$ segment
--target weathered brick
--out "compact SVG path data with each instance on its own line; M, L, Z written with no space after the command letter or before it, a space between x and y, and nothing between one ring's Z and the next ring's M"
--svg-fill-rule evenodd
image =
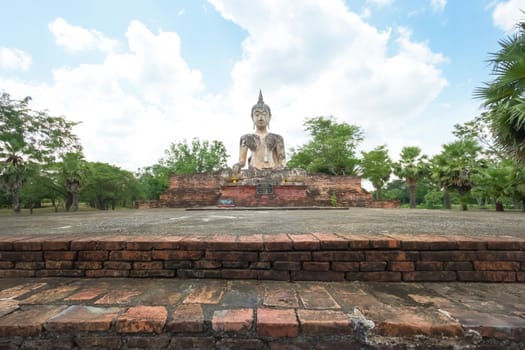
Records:
M473 270L473 266L472 262L468 261L460 261L458 262L444 262L444 270L459 271L471 271Z
M250 263L251 262L245 261L222 261L222 267L225 268L230 268L245 269L249 267Z
M0 337L29 336L40 334L43 328L43 324L50 318L62 311L66 306L55 306L47 305L45 306L37 306L18 310L5 316L0 319Z
M35 271L35 277L83 277L85 274L83 270L77 270L69 269L71 270L63 269L50 269L48 270L39 270Z
M105 236L103 237L99 237L97 240L96 250L106 250L110 251L115 250L124 250L126 246L127 236Z
M180 241L185 237L181 236L164 236L148 235L146 236L140 236L128 237L126 240L126 250L141 250L146 251L154 249L164 249L171 250L180 248Z
M359 263L359 270L362 271L385 271L385 270L387 266L387 262L385 261L365 261Z
M328 310L298 310L297 312L301 330L303 335L308 336L321 336L344 335L352 333L352 322L342 311Z
M72 261L60 261L48 260L47 262L46 260L45 267L47 269L73 269L74 267L74 262Z
M16 251L38 251L42 250L42 242L41 238L29 238L29 239L14 241L13 244L13 249Z
M91 336L78 336L75 340L75 342L79 348L84 349L93 348L102 349L115 350L120 349L122 344L120 336L107 336L101 335Z
M88 277L96 278L107 277L128 277L129 275L129 270L114 270L104 269L100 269L98 270L85 270L85 276Z
M460 281L486 282L516 282L516 272L504 271L457 271L458 279Z
M205 259L211 260L224 261L258 261L258 256L257 252L232 251L211 251L207 250L205 255Z
M44 253L44 259L47 260L59 260L63 261L68 260L72 261L76 259L77 253L76 251L47 251L45 252Z
M83 261L103 261L108 259L109 252L107 251L99 251L92 250L88 251L79 251L78 254L78 260Z
M163 263L159 261L154 261L152 262L134 262L133 265L133 269L138 270L162 270L163 268Z
M205 321L204 314L202 308L200 304L182 304L173 311L172 316L166 327L167 331L177 333L197 333L205 331Z
M215 337L173 337L170 344L170 348L179 349L193 349L206 350L210 350L214 349L215 341Z
M285 234L273 234L271 235L263 235L264 250L268 251L291 250L292 248L292 242L290 238Z
M118 317L115 323L115 330L119 333L153 333L160 334L162 331L166 322L167 316L167 311L165 307L161 306L136 306L128 309L125 313Z
M216 235L205 238L207 243L206 248L207 251L212 250L224 251L231 250L237 250L238 246L237 241L237 237L234 235Z
M205 252L201 250L154 250L152 253L152 259L155 260L198 260L202 258Z
M0 261L0 269L10 269L14 267L15 266L13 262L9 261Z
M82 289L66 298L63 300L70 301L84 301L91 300L97 297L106 292L107 292L107 289L103 288L91 288L87 287L89 288Z
M221 270L208 270L186 269L180 269L176 271L176 276L180 278L221 278Z
M449 281L457 281L456 271L414 271L412 272L403 272L403 281L444 281L442 282Z
M319 250L320 248L320 241L314 236L310 234L290 234L288 235L292 241L292 245L294 250Z
M370 239L370 247L374 249L397 249L401 247L401 243L399 240L393 239L385 239L374 238Z
M331 265L332 265L331 269L334 271L341 271L345 272L350 271L359 271L359 262L332 262Z
M525 261L525 251L481 251L477 253L476 258L470 259L468 260L493 261L517 261L521 262Z
M238 248L241 250L246 251L253 250L258 251L263 250L264 245L263 241L263 237L262 234L253 234L251 235L242 235L238 236Z
M173 261L164 261L164 268L167 269L190 269L194 267L194 261L184 260L177 260Z
M481 270L502 271L520 271L520 263L512 261L473 261L474 270Z
M222 264L220 261L206 260L197 260L199 261L195 261L194 267L197 269L214 269L219 268L223 265Z
M138 336L126 336L126 344L128 349L146 349L150 350L157 349L168 349L169 344L172 338L168 335L160 335L150 336L140 335Z
M36 270L45 268L45 263L43 262L16 262L14 267L15 269L28 270Z
M301 251L293 251L289 252L261 252L259 259L261 261L307 261L311 260L311 252Z
M259 280L274 280L285 281L289 281L291 280L290 273L289 271L285 271L265 270L257 270Z
M233 349L254 350L265 349L265 343L260 339L245 339L227 338L223 338L216 343L216 349Z
M200 304L217 304L221 301L225 291L225 287L220 284L208 283L197 288L189 294L183 302L185 304L193 304L191 303Z
M111 260L118 261L150 261L151 259L151 252L149 251L133 251L123 250L121 251L111 251L109 255L109 259Z
M21 262L25 261L28 262L43 261L43 253L40 251L0 251L0 261L4 261Z
M362 261L366 258L362 251L320 251L318 252L313 252L312 254L313 260L318 261Z
M477 260L477 256L478 252L472 251L429 251L427 252L420 252L422 261L443 261L447 262L452 261L470 261Z
M419 260L419 252L415 251L365 251L366 261L415 261Z
M129 275L130 277L145 278L150 278L154 277L163 278L175 277L176 273L176 271L172 270L168 270L156 269L154 270L131 270Z
M244 332L248 331L252 328L254 321L254 313L252 309L245 308L247 309L236 309L218 310L214 312L212 320L212 329L217 332Z
M70 243L71 239L69 238L54 238L50 240L44 240L42 243L42 250L47 251L66 251L70 249Z
M258 277L258 273L256 270L242 269L222 269L221 272L221 278L226 279L257 279Z
M114 261L105 261L104 263L104 267L105 269L120 270L131 270L132 266L132 263L130 262Z
M391 262L389 265L389 269L392 271L399 271L404 272L413 271L415 270L415 266L414 262Z
M401 272L385 271L379 272L347 272L345 275L345 279L351 281L367 281L388 282L392 282L401 281L402 276Z
M348 240L342 237L332 233L312 233L320 242L320 248L324 250L327 249L344 250L348 248Z
M44 327L47 331L58 332L99 332L108 331L110 328L112 323L121 311L121 309L113 307L107 308L95 307L80 305L73 305L51 318L45 323Z
M298 281L343 281L345 278L345 272L327 271L291 271L291 279Z
M22 350L31 350L35 349L42 350L69 350L74 348L74 340L72 335L59 335L61 336L54 337L50 339L48 338L33 338L25 339L22 346Z
M277 337L297 337L299 332L298 323L294 309L283 309L285 310L260 308L257 311L257 332L260 336Z
M488 240L487 243L487 249L500 250L520 250L521 248L522 243L518 240L494 239L496 240Z
M443 270L443 262L439 261L416 261L415 264L415 269L418 271L438 271Z
M25 270L13 269L10 269L6 270L0 270L0 278L10 278L29 277L35 277L35 271L33 270Z
M103 263L100 261L79 261L75 262L75 267L78 269L100 269L103 267Z
M271 262L253 262L249 264L249 268L252 269L265 269L267 270L271 269Z
M305 286L298 291L298 295L306 309L318 309L322 310L333 309L340 309L341 307L332 296L325 286L318 284L311 284Z
M309 262L303 262L303 269L307 271L329 271L330 269L330 262L324 262L313 261Z
M301 269L301 262L297 261L274 261L273 264L273 269L280 271L284 271L286 270L293 271L297 271Z

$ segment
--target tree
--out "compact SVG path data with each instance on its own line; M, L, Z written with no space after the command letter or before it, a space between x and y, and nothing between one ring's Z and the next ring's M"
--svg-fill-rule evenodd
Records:
M210 142L206 140L201 142L198 138L194 138L189 145L186 140L178 143L172 143L169 148L164 152L166 156L159 161L160 165L168 169L169 173L182 174L186 174L210 172L219 170L226 167L228 155L225 147L221 141L214 141Z
M67 121L62 117L50 116L47 111L34 111L27 107L31 98L27 97L22 100L12 100L8 94L3 93L0 98L0 157L1 161L0 180L3 189L11 195L13 211L20 212L20 191L23 184L29 174L28 170L32 164L42 165L51 163L63 154L80 150L78 139L71 130L76 123Z
M478 172L483 163L480 158L481 152L481 148L475 139L466 138L442 146L442 152L434 157L431 162L431 173L433 178L444 191L444 204L445 208L450 209L450 203L448 200L448 194L449 190L457 191L460 197L460 201L462 205L462 210L467 210L468 195L473 186L473 176Z
M517 32L499 41L500 51L491 54L489 61L492 65L492 72L495 77L492 82L486 83L475 91L475 97L482 99L493 134L497 143L519 162L525 165L525 21L517 25Z
M80 152L76 152L74 153L68 153L63 156L62 160L58 165L59 174L58 175L60 185L65 189L66 196L66 200L65 202L67 211L78 211L78 195L87 176L89 169L82 153Z
M97 162L94 163L88 162L89 171L89 175L86 179L80 196L93 207L101 210L114 209L119 204L125 206L141 196L139 184L137 180L131 172L123 170L118 167L109 164Z
M305 130L309 132L312 137L310 142L296 150L292 149L292 155L286 166L292 168L302 168L311 173L324 173L334 175L356 175L359 161L356 155L356 150L357 146L363 139L363 134L361 130L358 126L346 124L345 122L339 123L332 117L314 117L306 120L304 124Z
M169 182L169 170L165 167L157 164L140 169L137 175L139 183L142 191L146 199L151 200L158 200L163 192L168 188Z
M394 164L394 173L399 177L405 180L409 194L409 204L410 208L416 208L416 191L417 183L428 173L428 167L426 162L427 156L421 154L421 148L413 146L411 147L404 147L401 152L400 161Z
M362 152L361 169L363 177L370 180L376 191L376 199L382 199L382 190L384 186L388 181L392 172L392 163L385 145L381 145L368 152Z

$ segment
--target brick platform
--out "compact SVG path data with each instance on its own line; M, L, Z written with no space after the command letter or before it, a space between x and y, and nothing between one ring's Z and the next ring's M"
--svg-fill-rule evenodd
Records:
M156 236L118 235L68 237L53 235L33 235L25 236L3 235L0 239L0 277L140 277L247 279L294 281L308 280L321 281L343 281L414 282L423 281L446 282L454 281L473 282L525 282L525 237L491 237L412 235L367 235L314 233L310 234L270 234L202 236L192 235L179 236L171 235Z

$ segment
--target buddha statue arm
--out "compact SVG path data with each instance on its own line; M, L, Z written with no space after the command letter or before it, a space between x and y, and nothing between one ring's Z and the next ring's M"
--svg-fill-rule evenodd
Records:
M247 139L243 136L240 141L239 158L239 159L238 163L234 164L232 168L234 174L240 173L240 170L245 166L247 157L248 150L248 146L246 140Z
M278 135L275 149L274 150L274 162L277 168L284 168L286 165L286 156L285 152L284 139L279 135Z

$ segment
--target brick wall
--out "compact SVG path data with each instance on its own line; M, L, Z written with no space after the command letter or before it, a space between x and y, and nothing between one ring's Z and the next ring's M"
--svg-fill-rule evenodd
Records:
M0 243L0 277L162 277L289 280L366 281L454 281L477 282L525 282L525 240L466 238L449 239L429 236L409 238L405 237L362 236L335 234L282 234L278 235L251 235L214 237L174 236L144 237L135 236L94 238L86 237L73 239L39 236L26 239L19 237L3 237Z

